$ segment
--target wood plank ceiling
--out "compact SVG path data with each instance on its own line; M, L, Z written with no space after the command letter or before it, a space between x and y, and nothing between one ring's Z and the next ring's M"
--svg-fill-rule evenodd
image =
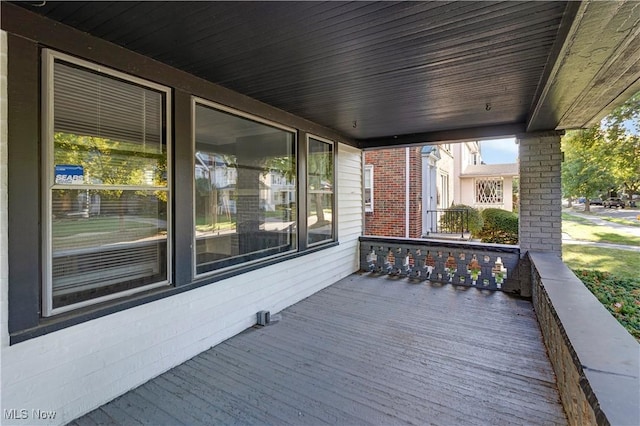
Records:
M363 147L394 139L411 142L432 139L444 133L464 129L495 129L498 134L518 129L549 130L563 127L561 121L564 112L574 107L576 120L566 122L577 128L594 117L571 100L584 96L577 88L565 87L565 104L559 107L554 101L555 91L567 80L558 69L558 62L570 57L581 67L567 46L567 40L589 51L588 37L598 36L589 30L580 35L576 25L592 18L585 4L561 2L298 2L73 2L17 3L29 10L114 43L335 130L362 143ZM611 95L607 104L590 106L600 113L639 80L635 73L640 67L637 59L627 61L628 76ZM638 46L633 27L608 48L615 49L622 44ZM629 16L629 8L619 7L605 21L617 26L616 16L621 13ZM581 88L592 80L582 78Z

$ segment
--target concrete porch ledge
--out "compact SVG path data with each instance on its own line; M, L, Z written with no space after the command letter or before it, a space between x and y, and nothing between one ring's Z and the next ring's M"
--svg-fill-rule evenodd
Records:
M563 404L570 424L629 425L640 425L640 345L615 319L562 261L556 254L528 252L532 267L533 303L552 364L557 376L557 382Z

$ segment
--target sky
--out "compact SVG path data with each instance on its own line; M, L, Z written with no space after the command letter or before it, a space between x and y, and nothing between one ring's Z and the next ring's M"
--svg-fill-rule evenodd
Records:
M497 164L512 163L516 162L518 155L518 147L515 142L515 138L508 138L506 139L485 140L481 141L480 140L482 160L487 164Z

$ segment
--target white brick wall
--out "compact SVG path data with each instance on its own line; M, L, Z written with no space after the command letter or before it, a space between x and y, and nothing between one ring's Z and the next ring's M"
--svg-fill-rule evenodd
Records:
M0 331L0 347L3 348L7 346L8 342L8 313L7 309L8 289L8 241L7 237L8 229L8 223L7 214L8 206L7 167L8 163L7 140L7 106L7 35L5 31L0 31ZM0 351L0 383L4 383L2 356ZM0 397L0 415L3 413L3 405ZM0 418L0 424L2 423L1 416Z
M561 255L562 236L561 231L561 161L560 136L551 134L523 137L519 138L520 154L520 208L519 231L520 247L523 253L530 250L551 252Z
M275 313L350 274L358 268L358 236L362 233L361 151L339 144L337 200L340 245L326 250L254 271L217 283L90 321L8 347L6 316L3 312L1 360L3 376L1 394L3 409L26 409L31 416L31 409L52 410L58 412L54 420L39 422L30 417L28 422L16 420L14 424L64 424L253 325L256 311L265 309ZM2 229L6 231L6 143L3 139L0 199ZM2 301L5 309L7 288L6 269L7 242L2 232ZM13 424L4 418L1 424Z

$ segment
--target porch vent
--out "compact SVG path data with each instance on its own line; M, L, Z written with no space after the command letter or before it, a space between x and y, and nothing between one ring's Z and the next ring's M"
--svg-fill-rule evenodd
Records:
M270 312L268 311L259 311L257 314L257 325L264 326L265 326L270 323Z

